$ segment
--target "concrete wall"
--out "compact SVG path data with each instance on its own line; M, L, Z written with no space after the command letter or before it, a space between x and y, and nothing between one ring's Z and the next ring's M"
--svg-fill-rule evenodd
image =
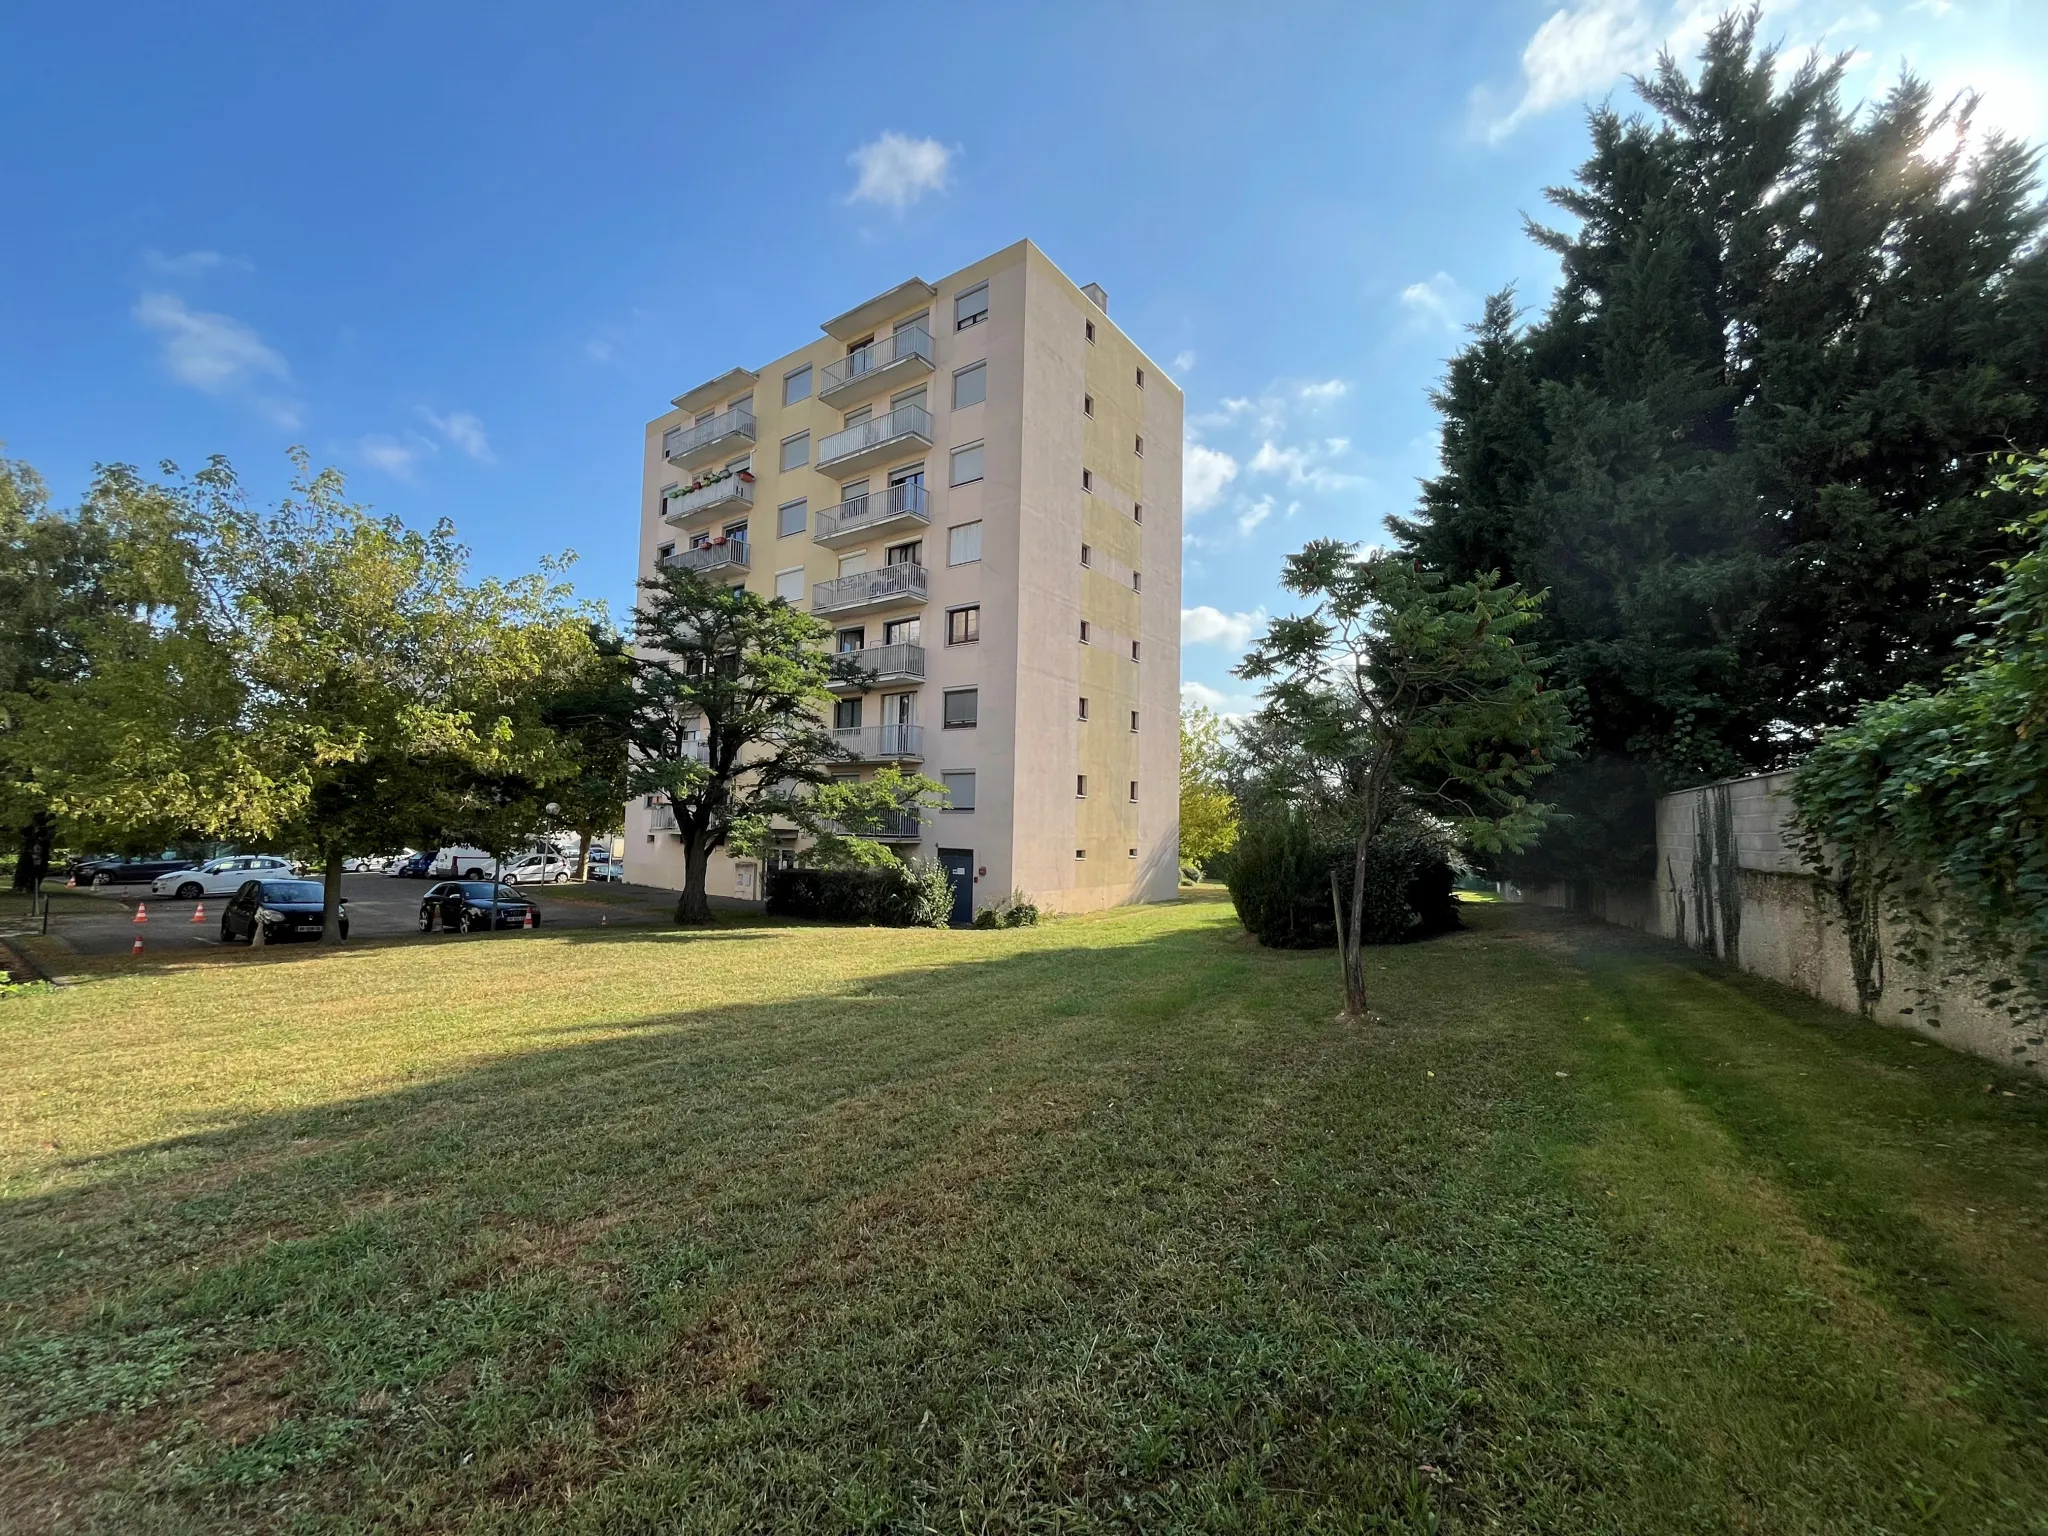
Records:
M1893 934L1880 922L1861 988L1848 926L1830 889L1805 866L1793 842L1789 771L1711 785L1662 797L1657 805L1657 879L1591 891L1554 886L1509 891L1510 898L1580 910L1613 923L1669 937L1840 1007L2048 1080L2048 1018L2033 1009L2015 1015L1994 1004L1979 979L1939 979L1903 961Z

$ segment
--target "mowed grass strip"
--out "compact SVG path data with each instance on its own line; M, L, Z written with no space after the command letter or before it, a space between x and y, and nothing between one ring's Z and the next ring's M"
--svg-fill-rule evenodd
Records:
M1333 957L1258 950L1214 899L994 933L916 933L732 924L706 934L632 930L214 957L0 1004L0 1529L38 1530L2048 1531L2048 1103L2038 1089L1642 940L1521 908L1474 909L1469 932L1371 956L1382 1026L1341 1023Z

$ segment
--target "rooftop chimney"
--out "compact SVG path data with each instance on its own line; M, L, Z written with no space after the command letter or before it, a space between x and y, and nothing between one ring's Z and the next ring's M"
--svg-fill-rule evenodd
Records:
M1108 311L1108 300L1106 292L1100 285L1093 283L1082 286L1082 292L1106 315Z

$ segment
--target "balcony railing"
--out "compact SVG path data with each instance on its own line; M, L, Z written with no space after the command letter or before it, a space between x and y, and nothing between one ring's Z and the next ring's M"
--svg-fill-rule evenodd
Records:
M748 545L746 539L728 538L721 542L672 552L662 560L666 566L693 571L701 575L723 570L745 571L749 568Z
M721 508L750 507L754 504L755 486L751 472L734 470L721 473L716 478L667 498L663 508L664 518L679 522L699 513Z
M931 416L922 406L906 405L824 438L818 445L816 467L824 473L847 474L869 467L914 444L929 447L934 439Z
M820 376L818 395L825 404L845 404L890 387L895 381L933 370L933 342L928 329L920 326L905 329L861 348L824 367Z
M835 580L814 585L811 609L816 614L835 613L892 603L925 601L928 595L928 577L926 569L920 564L903 563L839 577Z
M822 824L828 829L842 835L857 836L883 842L914 842L922 840L923 821L915 809L883 813L870 822L858 827L850 827L843 823L828 821Z
M837 653L836 659L853 663L874 684L908 681L921 681L925 676L925 650L920 644L896 643ZM832 686L839 691L860 691L871 685L868 681L836 682Z
M750 444L755 441L755 419L750 407L736 406L692 427L676 429L664 438L664 455L670 462L680 466L696 461L698 457L730 442L743 441Z
M887 528L913 523L920 525L929 524L929 492L920 481L905 481L882 490L852 497L833 507L821 508L816 512L814 542L827 546L862 541Z
M882 724L884 725L835 729L834 735L840 746L862 761L879 761L922 758L922 741L923 727L912 724Z

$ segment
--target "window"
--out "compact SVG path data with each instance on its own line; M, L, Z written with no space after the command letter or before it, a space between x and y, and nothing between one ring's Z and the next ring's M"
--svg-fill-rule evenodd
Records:
M888 645L921 643L921 617L914 616L909 618L887 622L883 629L883 644Z
M1090 417L1094 415L1094 405L1092 395L1084 394L1084 415Z
M810 396L812 383L812 369L808 364L786 374L783 381L783 404L788 407Z
M1085 774L1076 776L1076 798L1087 798L1088 784L1087 778Z
M657 505L665 510L667 502L679 493L680 487L678 483L672 482L663 487L659 493Z
M1129 727L1132 732L1137 732L1139 729L1139 711L1132 710L1129 718L1130 722Z
M672 541L658 546L657 551L657 563L664 563L675 553L675 545Z
M1135 662L1139 660L1140 650L1140 642L1134 639L1130 643L1130 657Z
M1084 542L1080 548L1080 564L1084 567L1092 567L1092 547Z
M1132 847L1127 850L1127 856L1132 859L1136 859L1138 855L1138 848Z
M982 535L982 523L978 521L951 527L948 531L948 566L956 566L979 561L981 557Z
M1092 471L1084 467L1081 477L1081 481L1084 492L1092 492Z
M1078 709L1077 718L1082 721L1088 721L1090 713L1088 697L1079 697L1078 702Z
M1141 458L1144 454L1144 440L1142 435L1137 435L1134 440L1134 453Z
M839 629L835 637L835 647L840 652L857 652L865 647L865 630L863 625Z
M885 566L914 565L922 565L922 544L920 540L886 547L885 553Z
M1143 518L1143 510L1142 503L1135 503L1133 509L1133 518L1136 523L1142 524Z
M1091 627L1088 620L1080 620L1079 633L1080 644L1086 645L1091 643Z
M1084 324L1084 332L1086 341L1090 344L1094 344L1096 339L1095 326L1093 320L1086 320Z
M809 459L809 432L803 432L782 440L780 458L780 469L785 472L805 467Z
M779 506L777 514L777 537L788 537L803 534L807 525L807 502L804 497Z
M953 376L953 409L959 409L982 403L986 396L986 363L977 363L955 372Z
M943 695L943 727L947 729L975 727L978 723L978 689L957 689L948 691Z
M667 430L664 434L662 442L664 458L672 454L685 429L679 426Z
M833 723L836 730L847 730L858 729L862 722L862 699L856 697L835 702Z
M1085 860L1086 856L1086 849L1075 849L1075 856L1076 860Z
M1136 802L1139 798L1139 781L1129 781L1129 792L1128 797L1131 802Z
M977 604L948 610L947 645L957 645L979 643L979 608Z
M1141 573L1134 569L1132 573L1131 585L1134 592L1141 591Z
M984 475L984 445L980 442L952 450L949 484L958 486L981 481Z
M774 590L776 597L792 604L800 602L804 598L805 575L802 566L776 572Z
M1135 369L1135 375L1137 387L1141 389L1145 388L1146 384L1146 376L1145 371L1141 366Z
M943 772L940 777L948 796L948 804L944 809L955 812L972 812L975 808L975 773L970 771L960 772Z
M988 313L988 284L984 282L958 295L955 300L955 330L962 330L986 320Z

